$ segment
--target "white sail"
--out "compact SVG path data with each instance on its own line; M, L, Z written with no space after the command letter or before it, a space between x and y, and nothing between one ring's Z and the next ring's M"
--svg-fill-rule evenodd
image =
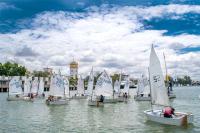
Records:
M151 90L151 96L152 104L162 105L167 106L169 105L169 101L167 93L167 88L165 86L164 79L161 67L160 62L156 54L153 45L151 49L150 60L149 71Z
M140 79L138 81L137 94L137 95L144 94L146 91L147 93L145 94L149 94L149 86L148 88L149 84L148 80L146 77L145 78L143 74Z
M50 90L49 94L55 96L59 96L64 97L65 93L64 95L65 88L64 90L64 81L62 76L60 75L54 74L56 75L54 75L51 77Z
M124 88L122 91L123 93L127 93L128 95L129 91L129 85L130 87L129 81L129 77L126 77Z
M106 72L105 69L104 71L100 76L97 81L95 89L95 92L97 96L103 95L104 96L113 96L113 91L112 82L110 78Z
M120 91L120 83L117 79L114 84L114 89L115 93L119 93Z
M38 94L40 95L44 93L44 82L43 77L40 77L39 83Z
M19 76L16 76L12 77L12 78L9 83L9 95L23 94L22 93L22 83Z
M70 97L69 86L69 82L67 77L64 77L64 81L65 95L66 97Z
M31 84L31 79L27 77L26 77L24 81L24 95L28 95L29 92L30 94Z
M38 79L38 77L34 77L34 80L32 81L31 88L31 93L32 93L36 94L38 91L39 84Z
M78 80L77 91L78 95L80 95L84 94L84 80L80 77Z
M92 96L93 92L93 85L94 81L93 68L90 73L89 82L88 80L88 85L87 89L88 95Z

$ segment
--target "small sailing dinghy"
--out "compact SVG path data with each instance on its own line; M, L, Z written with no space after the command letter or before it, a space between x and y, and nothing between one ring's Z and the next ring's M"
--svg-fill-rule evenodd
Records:
M145 93L145 89L146 91L149 90L149 83L147 79L148 78L143 77L145 76L143 74L140 79L138 81L137 91L137 95L134 96L134 99L137 101L150 101L151 99L149 92L147 93Z
M114 97L114 89L112 85L112 81L110 77L105 70L104 70L98 79L95 87L95 93L98 99L99 98L100 100L100 96L103 96L104 97L104 101L102 102L107 103L114 103L118 102L118 99Z
M26 101L33 101L33 95L31 93L32 79L32 77L25 77L24 80L24 87L23 100Z
M81 76L78 78L77 91L76 95L71 98L75 99L86 99L87 97L85 94L84 81Z
M14 101L23 100L22 93L23 93L22 88L22 83L19 76L16 76L12 77L12 78L9 83L9 87L8 96L7 100L10 101Z
M153 109L144 111L148 120L159 123L164 124L180 126L188 125L186 124L192 123L193 119L193 115L191 113L175 112L174 113L170 118L166 117L164 117L163 111L160 109L154 109L156 108L152 106L154 105L161 106L165 106L165 107L169 106L169 99L167 93L167 89L165 86L164 79L161 67L160 62L156 54L153 45L151 49L150 59L149 72L151 98L151 102L152 108Z
M129 100L127 99L131 97L129 93L130 85L129 81L129 77L126 77L125 81L121 83L124 83L124 87L125 88L121 89L120 94L118 98L118 101L121 102L126 102Z
M99 102L98 98L97 100L96 98L95 91L93 85L94 87L94 81L93 68L91 69L93 70L91 70L88 82L88 88L87 86L88 96L88 105L91 106L98 106L96 107L104 106L103 102Z
M62 78L61 74L54 74L51 78L50 89L49 96L47 100L46 99L46 104L49 105L64 105L68 104L68 100L65 95L65 85L63 77Z

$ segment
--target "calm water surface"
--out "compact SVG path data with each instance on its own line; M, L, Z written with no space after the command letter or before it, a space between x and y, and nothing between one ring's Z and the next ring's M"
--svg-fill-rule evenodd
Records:
M177 94L177 98L170 103L178 110L184 110L187 112L191 112L195 115L194 124L189 126L188 128L182 128L174 126L167 126L154 123L146 121L143 111L150 108L149 102L135 102L132 98L128 103L108 104L101 108L89 107L86 100L71 100L69 105L63 106L48 106L44 104L44 100L37 100L33 103L20 101L14 102L7 102L6 100L7 94L5 93L0 94L0 133L52 133L75 132L89 132L93 133L98 132L108 132L121 133L119 132L127 133L131 132L136 133L180 133L184 132L191 133L200 132L200 100L197 95L200 95L200 87L184 87L180 88L175 88L175 93Z

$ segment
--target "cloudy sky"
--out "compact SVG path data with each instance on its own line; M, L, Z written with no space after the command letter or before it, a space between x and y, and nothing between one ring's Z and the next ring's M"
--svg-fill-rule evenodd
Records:
M161 62L164 71L163 51L165 54L169 73L174 76L179 75L189 75L194 79L200 80L200 21L200 2L196 2L188 0L134 0L112 0L108 1L104 0L42 0L0 0L0 62L10 61L14 61L26 66L29 70L40 70L45 67L53 67L56 71L59 67L63 73L69 73L68 64L74 59L78 61L80 67L79 71L82 73L88 73L93 65L95 70L101 70L105 69L111 73L123 71L127 72L136 77L140 76L142 72L146 74L149 61L150 48L153 43L157 53Z

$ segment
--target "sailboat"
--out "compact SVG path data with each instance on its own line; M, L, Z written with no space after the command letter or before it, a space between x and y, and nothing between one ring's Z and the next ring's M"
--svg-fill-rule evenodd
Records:
M101 96L102 94L104 97L104 101L102 102L107 103L114 103L118 102L118 99L114 97L114 89L112 85L112 81L110 77L105 70L104 70L98 79L95 87L95 93L97 97L97 98Z
M149 83L147 79L148 78L143 77L145 76L143 74L139 80L138 79L137 93L134 97L135 100L138 101L150 101L151 99L150 94L149 93L145 94L145 89L146 91L149 90Z
M95 106L99 107L100 106L104 106L103 102L99 102L97 99L96 95L95 94L94 85L94 81L93 68L91 69L93 70L91 70L88 82L88 88L87 86L88 96L88 105L91 106Z
M7 100L10 101L16 101L24 99L22 97L23 92L22 89L22 83L19 76L16 76L12 77L12 78L9 83L9 88Z
M168 95L170 99L176 98L176 96L173 92L172 87L172 80L171 82L168 76L167 69L167 68L165 56L164 52L163 54L165 63L166 77L167 85L168 91ZM170 86L170 84L171 84L171 85Z
M33 99L31 97L31 91L32 81L32 77L25 77L24 80L24 86L23 99L25 101L33 101Z
M85 94L84 81L80 75L80 78L78 78L77 91L76 95L72 98L76 99L86 99L87 97Z
M51 78L50 89L49 96L47 100L46 99L46 104L49 105L63 105L68 104L68 99L66 99L65 92L65 86L63 76L62 78L61 74L53 74Z
M169 118L164 117L163 110L161 109L157 109L152 105L157 105L157 107L162 107L162 106L166 107L169 106L169 100L167 92L167 88L165 86L164 79L161 67L160 62L156 54L153 46L152 45L150 57L149 73L150 87L151 101L152 109L144 111L145 114L148 120L159 123L163 124L180 126L190 124L188 123L192 123L193 119L193 115L191 113L175 112L173 117Z

